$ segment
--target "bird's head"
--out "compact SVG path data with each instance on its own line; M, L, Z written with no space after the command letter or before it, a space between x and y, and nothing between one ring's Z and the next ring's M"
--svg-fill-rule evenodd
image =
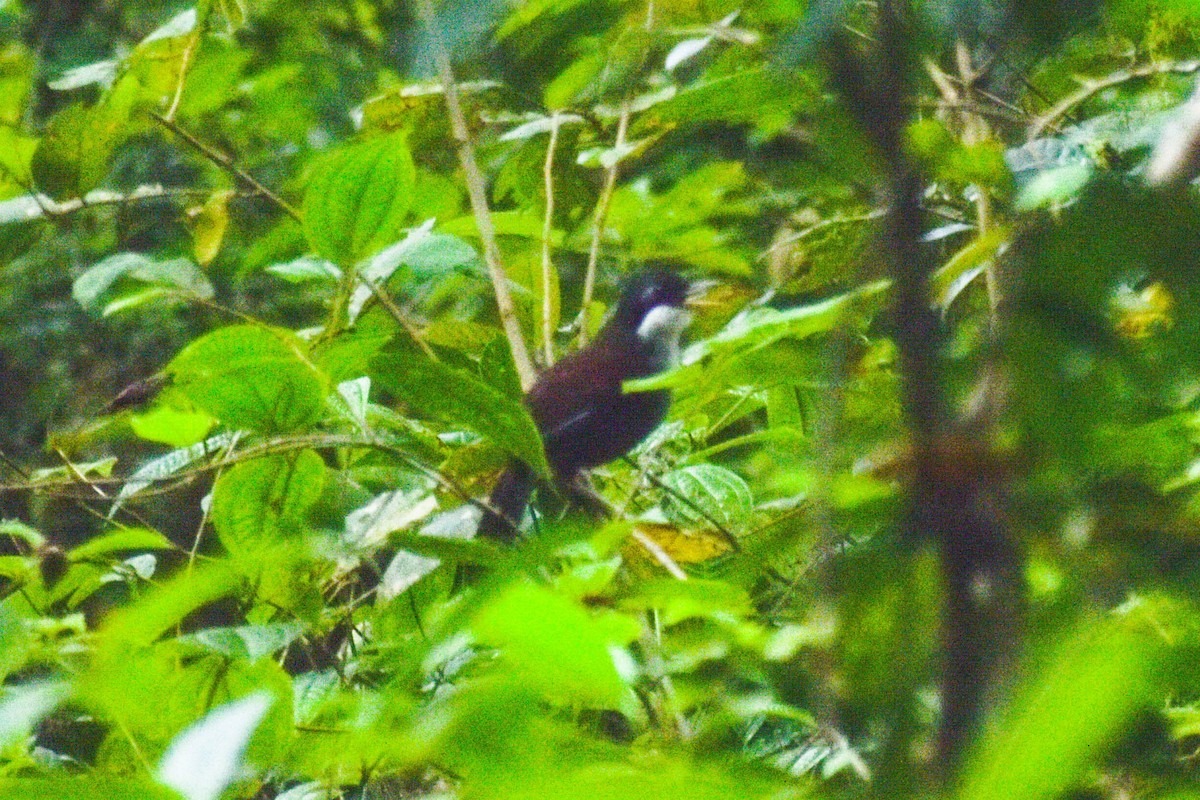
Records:
M674 272L659 268L649 268L633 274L625 280L613 313L598 339L612 341L637 342L639 351L649 358L649 367L654 371L664 369L678 360L680 337L693 317L686 307L689 295L689 282Z
M676 273L664 269L652 268L637 272L625 281L612 318L612 323L620 326L626 333L631 332L644 341L663 339L677 341L681 333L690 321L691 315L686 308L689 285L687 281Z

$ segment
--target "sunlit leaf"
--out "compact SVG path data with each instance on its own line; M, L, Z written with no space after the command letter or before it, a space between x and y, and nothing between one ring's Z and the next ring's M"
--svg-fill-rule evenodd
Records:
M233 555L250 553L300 532L304 515L319 498L326 480L326 468L320 456L313 450L301 450L293 456L266 456L238 464L223 474L214 487L212 509L213 524L225 548Z
M249 325L222 328L195 340L172 361L167 369L174 377L174 385L198 407L231 427L263 430L293 430L319 418L325 407L326 383L306 358L306 347L295 335L283 330Z
M1004 714L980 741L977 750L967 764L959 797L963 800L996 800L1019 797L1028 800L1055 797L1084 778L1089 767L1098 762L1133 716L1155 700L1154 693L1160 679L1163 646L1144 631L1111 619L1085 627L1064 643L1042 669L1029 676Z
M136 435L149 441L157 442L175 447L187 447L202 441L215 424L215 420L207 414L201 412L181 411L165 406L156 406L141 414L135 414L130 417L130 427Z
M164 755L158 771L158 778L164 784L176 790L188 800L217 800L226 787L240 776L243 755L251 737L271 705L272 697L267 693L257 693L214 709L203 719L178 736Z
M179 800L180 795L168 788L143 780L120 778L108 776L80 777L69 777L62 776L45 778L0 778L0 797L9 800Z
M70 558L75 561L80 561L105 556L110 556L118 552L129 550L165 550L174 549L175 545L160 532L146 528L122 528L93 538L70 551Z
M319 164L309 182L304 201L305 232L311 245L318 254L340 266L350 266L395 238L410 208L416 173L405 136L397 134L351 146L332 154Z
M483 642L500 648L504 660L518 674L527 687L555 700L577 702L596 707L612 707L619 703L624 689L605 640L599 629L583 609L565 598L530 584L519 584L512 587L481 610L474 623L475 632Z

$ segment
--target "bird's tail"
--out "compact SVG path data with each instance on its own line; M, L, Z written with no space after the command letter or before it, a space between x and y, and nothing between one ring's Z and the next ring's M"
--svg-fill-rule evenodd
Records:
M504 471L489 497L490 510L485 511L477 531L477 537L484 537L507 544L514 542L519 535L519 526L535 486L535 477L533 471L523 462L514 459Z

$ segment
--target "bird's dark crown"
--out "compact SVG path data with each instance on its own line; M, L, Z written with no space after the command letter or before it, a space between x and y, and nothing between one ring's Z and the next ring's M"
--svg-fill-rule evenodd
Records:
M624 283L613 317L624 321L634 330L654 307L665 306L681 308L685 305L689 283L676 273L660 268L648 268L632 275Z

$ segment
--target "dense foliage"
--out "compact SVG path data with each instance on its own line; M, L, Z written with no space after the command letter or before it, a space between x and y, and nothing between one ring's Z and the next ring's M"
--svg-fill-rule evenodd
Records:
M0 2L0 534L0 795L17 798L728 798L957 796L966 799L1194 797L1200 718L1200 210L1194 190L1200 9L1186 0L859 2L843 0L452 0ZM649 262L715 281L680 367L629 388L672 387L670 420L628 458L596 471L592 482L614 511L601 520L542 489L528 539L512 549L472 540L480 498L512 455L547 470L536 428L519 400L536 367L560 358L597 329L622 277Z

